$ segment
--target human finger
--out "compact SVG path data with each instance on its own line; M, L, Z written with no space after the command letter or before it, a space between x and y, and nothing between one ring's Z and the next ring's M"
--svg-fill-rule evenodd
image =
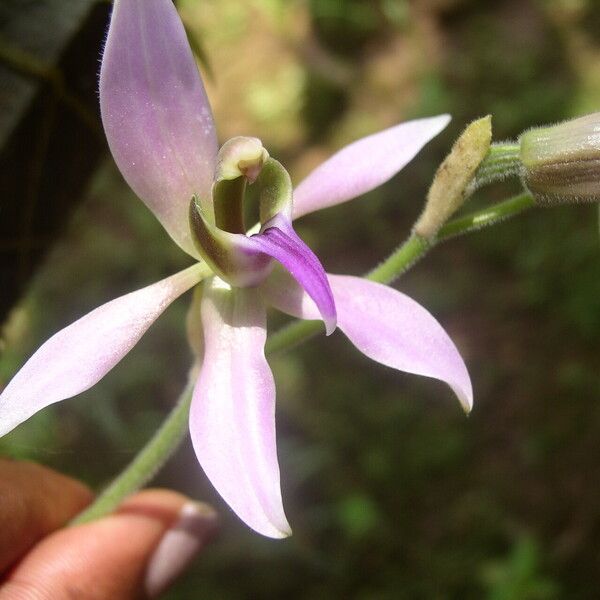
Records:
M215 511L206 505L193 502L178 493L162 490L147 490L129 499L113 514L94 522L57 531L38 544L9 575L4 585L0 589L0 600L52 600L66 598L77 598L81 600L128 600L147 597L156 598L186 567L194 557L214 535L217 521Z
M92 494L88 488L79 482L47 468L30 462L0 459L0 574L40 539L62 526L85 507L92 500Z

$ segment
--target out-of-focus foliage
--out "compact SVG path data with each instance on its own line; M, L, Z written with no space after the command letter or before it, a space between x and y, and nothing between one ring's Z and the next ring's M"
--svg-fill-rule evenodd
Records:
M338 334L272 360L278 387L278 426L284 497L295 536L280 543L258 537L236 520L206 482L189 448L183 450L158 480L215 503L223 514L223 534L169 598L294 598L547 600L596 597L600 516L600 420L598 360L600 333L600 247L595 206L542 209L491 230L440 246L398 285L432 310L460 345L473 377L477 406L467 420L449 391L436 383L398 374L365 360ZM241 134L260 136L272 154L285 162L297 179L344 142L410 117L448 111L455 116L449 131L429 146L418 160L390 184L360 200L299 221L298 230L331 271L360 274L380 260L409 233L436 165L467 121L492 112L496 139L515 137L524 128L600 108L600 7L592 0L382 0L369 2L356 0L180 0L179 5L191 35L198 35L216 76L209 89L222 139ZM108 164L101 172L68 233L5 328L0 376L6 379L41 339L100 302L172 273L187 262ZM1 451L37 459L99 485L119 469L151 433L180 390L190 358L182 332L187 300L178 301L116 370L92 391L44 412L0 442ZM501 199L514 185L482 192L474 205ZM272 315L273 329L286 320Z

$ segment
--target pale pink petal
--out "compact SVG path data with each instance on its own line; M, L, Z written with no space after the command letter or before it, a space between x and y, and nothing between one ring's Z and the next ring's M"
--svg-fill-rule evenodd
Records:
M247 525L265 536L280 538L291 534L282 504L275 432L275 387L272 374L264 354L266 335L266 311L257 288L231 288L219 279L215 278L205 284L201 303L204 334L204 360L194 394L190 414L190 431L195 452L204 471L221 496Z
M345 202L370 191L386 182L412 160L424 145L444 129L451 119L446 115L408 121L361 139L343 148L309 174L294 190L293 217L297 218L314 211Z
M465 365L456 347L443 328L427 310L411 298L392 288L357 277L328 274L337 309L338 326L358 349L373 360L399 370L441 380L450 386L467 412L472 409L473 397L471 382ZM283 311L299 318L317 320L320 316L311 298L286 273L276 272L260 287L266 302Z
M191 255L198 256L189 233L188 214L190 200L194 194L204 201L209 198L216 161L217 141L210 106L182 25L172 0L115 0L100 76L100 103L103 124L111 151L120 170L131 187L153 212L174 240Z
M47 406L85 391L96 383L126 355L169 304L200 280L200 265L195 265L183 271L154 284L121 297L104 304L57 333L44 343L15 376L0 396L0 436L5 434L30 417Z

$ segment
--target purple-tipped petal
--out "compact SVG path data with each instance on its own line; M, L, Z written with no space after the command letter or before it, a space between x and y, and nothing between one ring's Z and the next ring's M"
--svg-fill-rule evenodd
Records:
M205 284L201 303L204 334L204 360L194 394L190 414L190 429L192 442L199 461L206 474L222 497L245 523L262 535L277 538L289 536L291 531L283 510L280 487L280 479L276 448L275 423L275 387L272 374L264 355L264 346L266 338L266 311L257 288L232 288L217 277Z
M319 260L306 244L300 239L287 219L281 215L278 215L262 226L262 233L245 239L245 244L259 252L271 256L283 265L314 301L324 322L327 336L335 331L337 318L335 302L327 276Z
M435 117L408 121L361 139L343 148L309 174L295 189L293 211L294 219L311 212L347 201L368 192L386 182L412 160L422 147L446 127L450 120L448 114Z
M169 304L199 281L200 273L198 266L194 266L154 284L111 301L97 308L48 339L27 362L8 385L0 396L0 435L4 435L37 412L50 405L78 394L93 386L126 355Z
M473 395L471 383L466 367L456 347L443 328L427 310L409 297L387 286L356 277L328 274L338 313L338 326L358 349L373 360L402 371L438 379L445 382L453 389L465 411L470 412L473 402ZM280 272L271 277L261 288L266 302L291 315L306 319L318 319L318 312L314 304L289 276Z
M193 194L206 201L209 197L216 162L217 142L210 106L182 25L172 0L115 0L100 76L100 102L103 124L111 151L121 172L131 187L153 212L171 236L185 251L197 258L197 253L190 238L188 222L188 207Z

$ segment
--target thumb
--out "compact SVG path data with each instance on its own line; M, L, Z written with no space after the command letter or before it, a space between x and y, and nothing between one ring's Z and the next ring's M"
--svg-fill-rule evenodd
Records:
M127 500L116 513L94 522L57 531L42 541L13 569L0 589L0 600L45 600L75 597L82 600L130 600L141 597L157 597L185 568L215 533L217 520L215 511L206 505L195 503L177 493L161 490L149 490L140 493Z

